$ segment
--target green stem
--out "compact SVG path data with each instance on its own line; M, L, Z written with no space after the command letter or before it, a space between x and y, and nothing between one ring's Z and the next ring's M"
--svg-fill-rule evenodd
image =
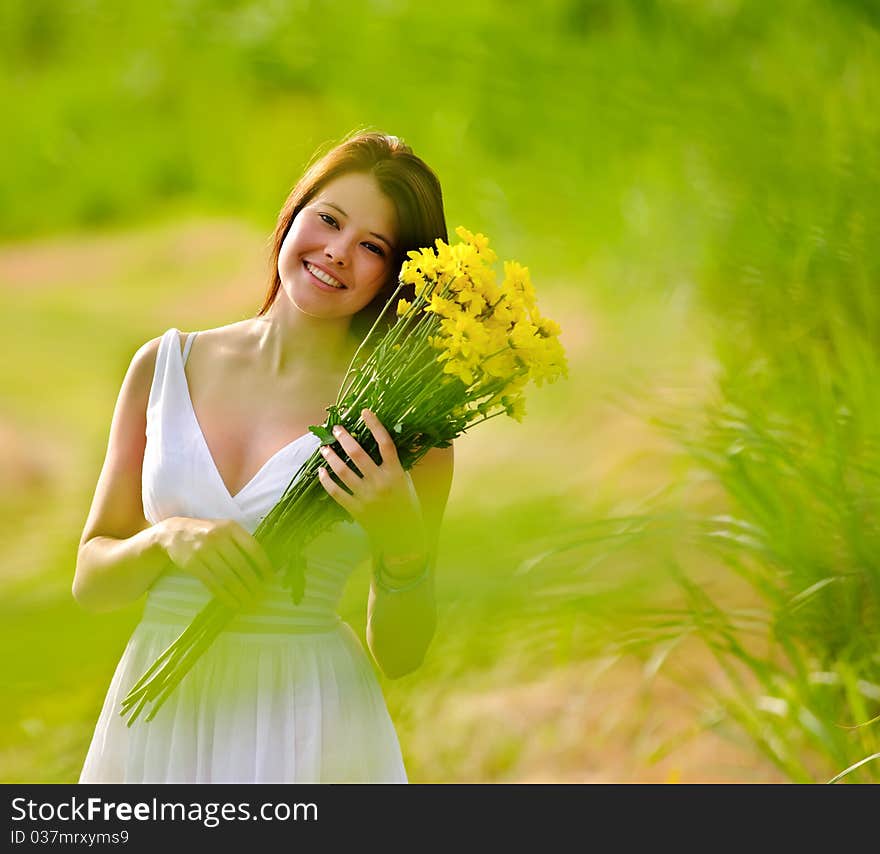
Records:
M196 616L176 640L170 644L149 669L131 689L123 703L123 709L134 700L129 699L140 693L146 684L151 681L152 675L169 664L173 665L173 660L180 650L185 649L193 639L197 637L203 632L206 625L214 619L214 613L220 611L228 611L225 606L216 599L212 599Z
M145 701L151 699L177 669L189 650L199 643L200 639L213 630L215 626L224 627L235 614L222 603L213 598L197 615L189 625L127 694L122 703L122 714L124 714L140 699L138 706L134 714L129 720L129 726L141 711Z
M153 705L145 720L149 721L153 719L166 700L202 654L213 642L226 626L227 621L219 622L211 626L203 635L200 641L192 646L178 664L173 672L165 682L161 694L153 700Z
M350 374L357 374L357 370L352 370L355 364L359 355L369 340L387 311L391 305L396 305L396 297L402 288L403 284L400 280L391 297L387 300L381 311L356 350L350 362L337 397L337 403L344 394L347 380Z

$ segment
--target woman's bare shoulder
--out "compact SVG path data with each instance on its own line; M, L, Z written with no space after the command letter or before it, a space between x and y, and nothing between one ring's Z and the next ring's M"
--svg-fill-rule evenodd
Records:
M224 326L197 331L198 337L213 342L212 350L229 351L234 351L239 348L243 330L240 326L247 321L243 321ZM160 344L163 336L159 335L143 343L137 350L131 360L130 372L135 376L145 379L153 374ZM188 338L193 332L178 330L178 338L181 354L183 354ZM203 340L201 347L205 344Z
M245 350L253 334L253 319L246 319L221 326L206 329L198 330L197 334L200 342L199 346L201 350L207 346L212 350L212 354L216 356L225 355L234 356ZM180 337L181 351L183 351L189 332L182 332Z
M140 345L132 357L129 372L130 376L140 385L151 382L162 336L157 336Z

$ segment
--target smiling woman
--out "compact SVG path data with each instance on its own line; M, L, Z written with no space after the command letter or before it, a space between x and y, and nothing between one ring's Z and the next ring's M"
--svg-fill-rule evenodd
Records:
M448 239L440 184L434 172L397 137L359 133L314 162L291 192L280 213L273 238L269 288L258 316L268 313L285 281L284 270L291 272L287 256L302 230L322 242L314 254L301 260L310 262L339 283L351 284L340 272L340 266L358 261L355 255L335 256L334 251L359 247L358 255L372 254L377 266L371 270L384 269L384 279L370 301L356 309L350 323L350 334L359 342L375 321L397 284L397 274L410 250L433 244L436 238ZM318 224L337 233L337 239L320 231Z
M333 179L302 210L294 220L281 246L278 263L281 286L289 300L299 311L318 317L350 316L367 306L382 290L388 280L393 254L392 240L398 229L394 204L383 193L371 174L351 173ZM338 299L328 300L315 292L338 293Z
M80 782L405 782L407 777L398 740L370 660L354 631L335 613L346 581L358 563L379 557L368 602L367 645L376 665L391 678L420 666L434 632L433 574L439 531L452 479L452 448L434 448L409 472L403 471L386 427L371 416L370 429L386 450L381 463L362 471L337 472L357 494L359 511L313 542L308 553L310 583L305 598L295 605L253 532L320 441L307 427L321 423L357 346L393 291L407 251L447 238L441 192L435 173L396 137L361 132L341 142L308 169L282 207L272 245L272 276L264 304L253 318L183 336L174 327L143 345L134 355L113 413L107 451L78 549L73 596L94 612L121 607L146 595L145 608L114 673L81 773ZM239 613L150 722L129 728L119 713L121 702L146 669L178 636L213 596ZM327 492L341 505L345 498L326 481Z

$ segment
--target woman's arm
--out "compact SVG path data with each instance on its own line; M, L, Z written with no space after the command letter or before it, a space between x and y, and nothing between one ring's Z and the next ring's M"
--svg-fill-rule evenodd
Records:
M92 611L106 611L121 607L137 599L154 581L167 565L167 555L162 544L163 525L150 527L143 514L141 491L141 478L146 436L146 412L160 338L156 338L141 346L133 357L123 381L112 418L106 455L79 544L72 590L74 598L85 608Z
M383 550L373 549L373 575L368 604L367 642L374 659L387 677L396 678L406 675L421 665L436 628L436 606L434 592L434 568L436 564L440 529L452 482L454 455L452 446L430 450L410 472L422 512L424 530L413 540L413 531L401 530L397 542L391 539Z
M373 412L364 408L362 415L378 446L380 462L375 461L341 424L333 428L334 437L356 468L351 467L330 445L322 445L321 452L336 478L322 467L317 470L322 487L366 530L370 538L374 559L374 575L368 606L367 642L375 661L387 676L394 678L405 675L420 665L434 632L436 618L433 588L432 566L435 559L441 523L452 480L453 447L430 449L408 475L401 465L392 436Z
M143 513L141 482L146 439L146 413L160 338L156 338L141 347L133 358L122 385L112 419L107 452L79 545L72 591L75 598L85 609L98 612L120 608L140 598L172 564L203 582L208 590L235 610L260 594L275 572L262 546L235 520L170 517L150 526Z

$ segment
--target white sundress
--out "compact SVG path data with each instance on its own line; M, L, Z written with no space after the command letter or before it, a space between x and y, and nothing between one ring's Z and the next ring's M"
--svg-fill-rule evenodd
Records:
M357 523L343 521L319 537L307 547L307 584L299 606L279 584L271 587L255 612L237 617L198 660L150 722L143 713L129 728L120 711L122 700L137 681L212 596L200 581L174 568L161 576L148 592L144 610L115 670L81 772L79 783L408 782L399 743L372 663L354 630L335 613L345 584L353 568L370 553L365 532ZM196 332L189 335L181 355L178 330L172 327L161 336L148 405L142 491L145 518L153 525L170 516L235 519L251 533L278 500L298 468L317 447L320 439L308 432L277 451L234 497L229 493L212 458L192 406L184 366Z

